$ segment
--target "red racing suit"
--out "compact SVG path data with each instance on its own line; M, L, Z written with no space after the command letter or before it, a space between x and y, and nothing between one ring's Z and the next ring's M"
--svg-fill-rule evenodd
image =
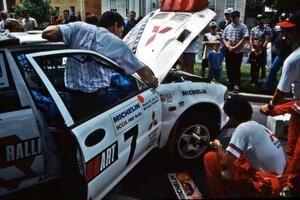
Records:
M288 185L289 187L299 191L300 189L300 134L300 100L296 100L298 101L293 101L276 106L270 111L272 116L281 115L286 113L290 113L291 117L289 121L288 131L287 154L287 165L285 170L285 174L287 174L289 178Z

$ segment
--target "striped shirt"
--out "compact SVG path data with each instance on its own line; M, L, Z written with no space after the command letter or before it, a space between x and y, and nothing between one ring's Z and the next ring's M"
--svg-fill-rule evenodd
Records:
M283 173L286 163L286 158L284 150L281 143L272 132L262 125L261 125L254 121L249 121L239 125L234 132L231 139L226 151L235 157L239 158L244 155L252 167L257 170L262 170L266 172L274 172L279 174Z
M222 38L226 40L227 40L230 46L234 46L239 43L240 40L245 37L249 37L249 33L246 25L240 22L236 24L232 23L227 26L226 27L222 35ZM239 47L236 51L235 49L235 53L240 53L244 52L245 47L245 43Z
M272 30L269 26L265 25L261 27L261 26L258 25L258 26L252 28L250 35L251 38L253 38L254 44L255 46L259 44L261 45L265 42L265 38L266 36L270 36L271 38L272 34Z
M65 43L72 49L83 49L95 51L115 61L124 69L127 74L132 74L144 66L137 58L128 47L127 44L104 28L100 28L83 22L75 22L59 26L61 34ZM98 89L110 86L112 71L97 64L92 62L88 62L81 64L74 59L68 58L65 71L65 84L67 88L88 93L92 93L98 90Z

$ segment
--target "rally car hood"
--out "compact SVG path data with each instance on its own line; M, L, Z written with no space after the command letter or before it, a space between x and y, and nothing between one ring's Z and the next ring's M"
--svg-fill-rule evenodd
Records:
M209 9L205 9L196 13L178 12L162 12L159 10L153 11L146 16L127 34L124 40L140 60L145 64L151 68L155 75L159 80L159 82L162 82L169 71L183 52L188 46L216 15L216 13Z

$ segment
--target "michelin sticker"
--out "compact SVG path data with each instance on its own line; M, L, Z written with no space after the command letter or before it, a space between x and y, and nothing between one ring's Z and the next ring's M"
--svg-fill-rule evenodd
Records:
M116 134L117 135L130 128L134 125L142 118L143 118L143 109L140 103L135 102L130 104L124 108L116 112L111 115L112 123L113 123Z

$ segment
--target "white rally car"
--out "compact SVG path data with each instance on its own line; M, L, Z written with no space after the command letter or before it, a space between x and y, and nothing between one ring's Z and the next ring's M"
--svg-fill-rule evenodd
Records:
M170 69L190 42L199 34L215 15L211 10L206 9L196 13L163 12L157 11L149 14L125 39L139 58L153 70L160 82L158 89L151 89L136 75L126 75L120 66L111 60L97 53L85 50L66 50L64 44L47 42L41 38L40 34L14 34L19 40L11 40L5 46L0 39L0 128L0 197L9 198L16 192L55 179L59 180L62 195L69 199L101 199L144 157L155 147L166 148L175 160L192 160L201 156L206 149L208 141L216 137L220 129L228 119L222 110L222 106L227 97L227 91L224 85L205 82L201 77ZM82 115L75 112L69 103L70 95L64 83L64 75L65 65L95 64L112 70L111 86L108 91L116 95L116 100L89 115Z

